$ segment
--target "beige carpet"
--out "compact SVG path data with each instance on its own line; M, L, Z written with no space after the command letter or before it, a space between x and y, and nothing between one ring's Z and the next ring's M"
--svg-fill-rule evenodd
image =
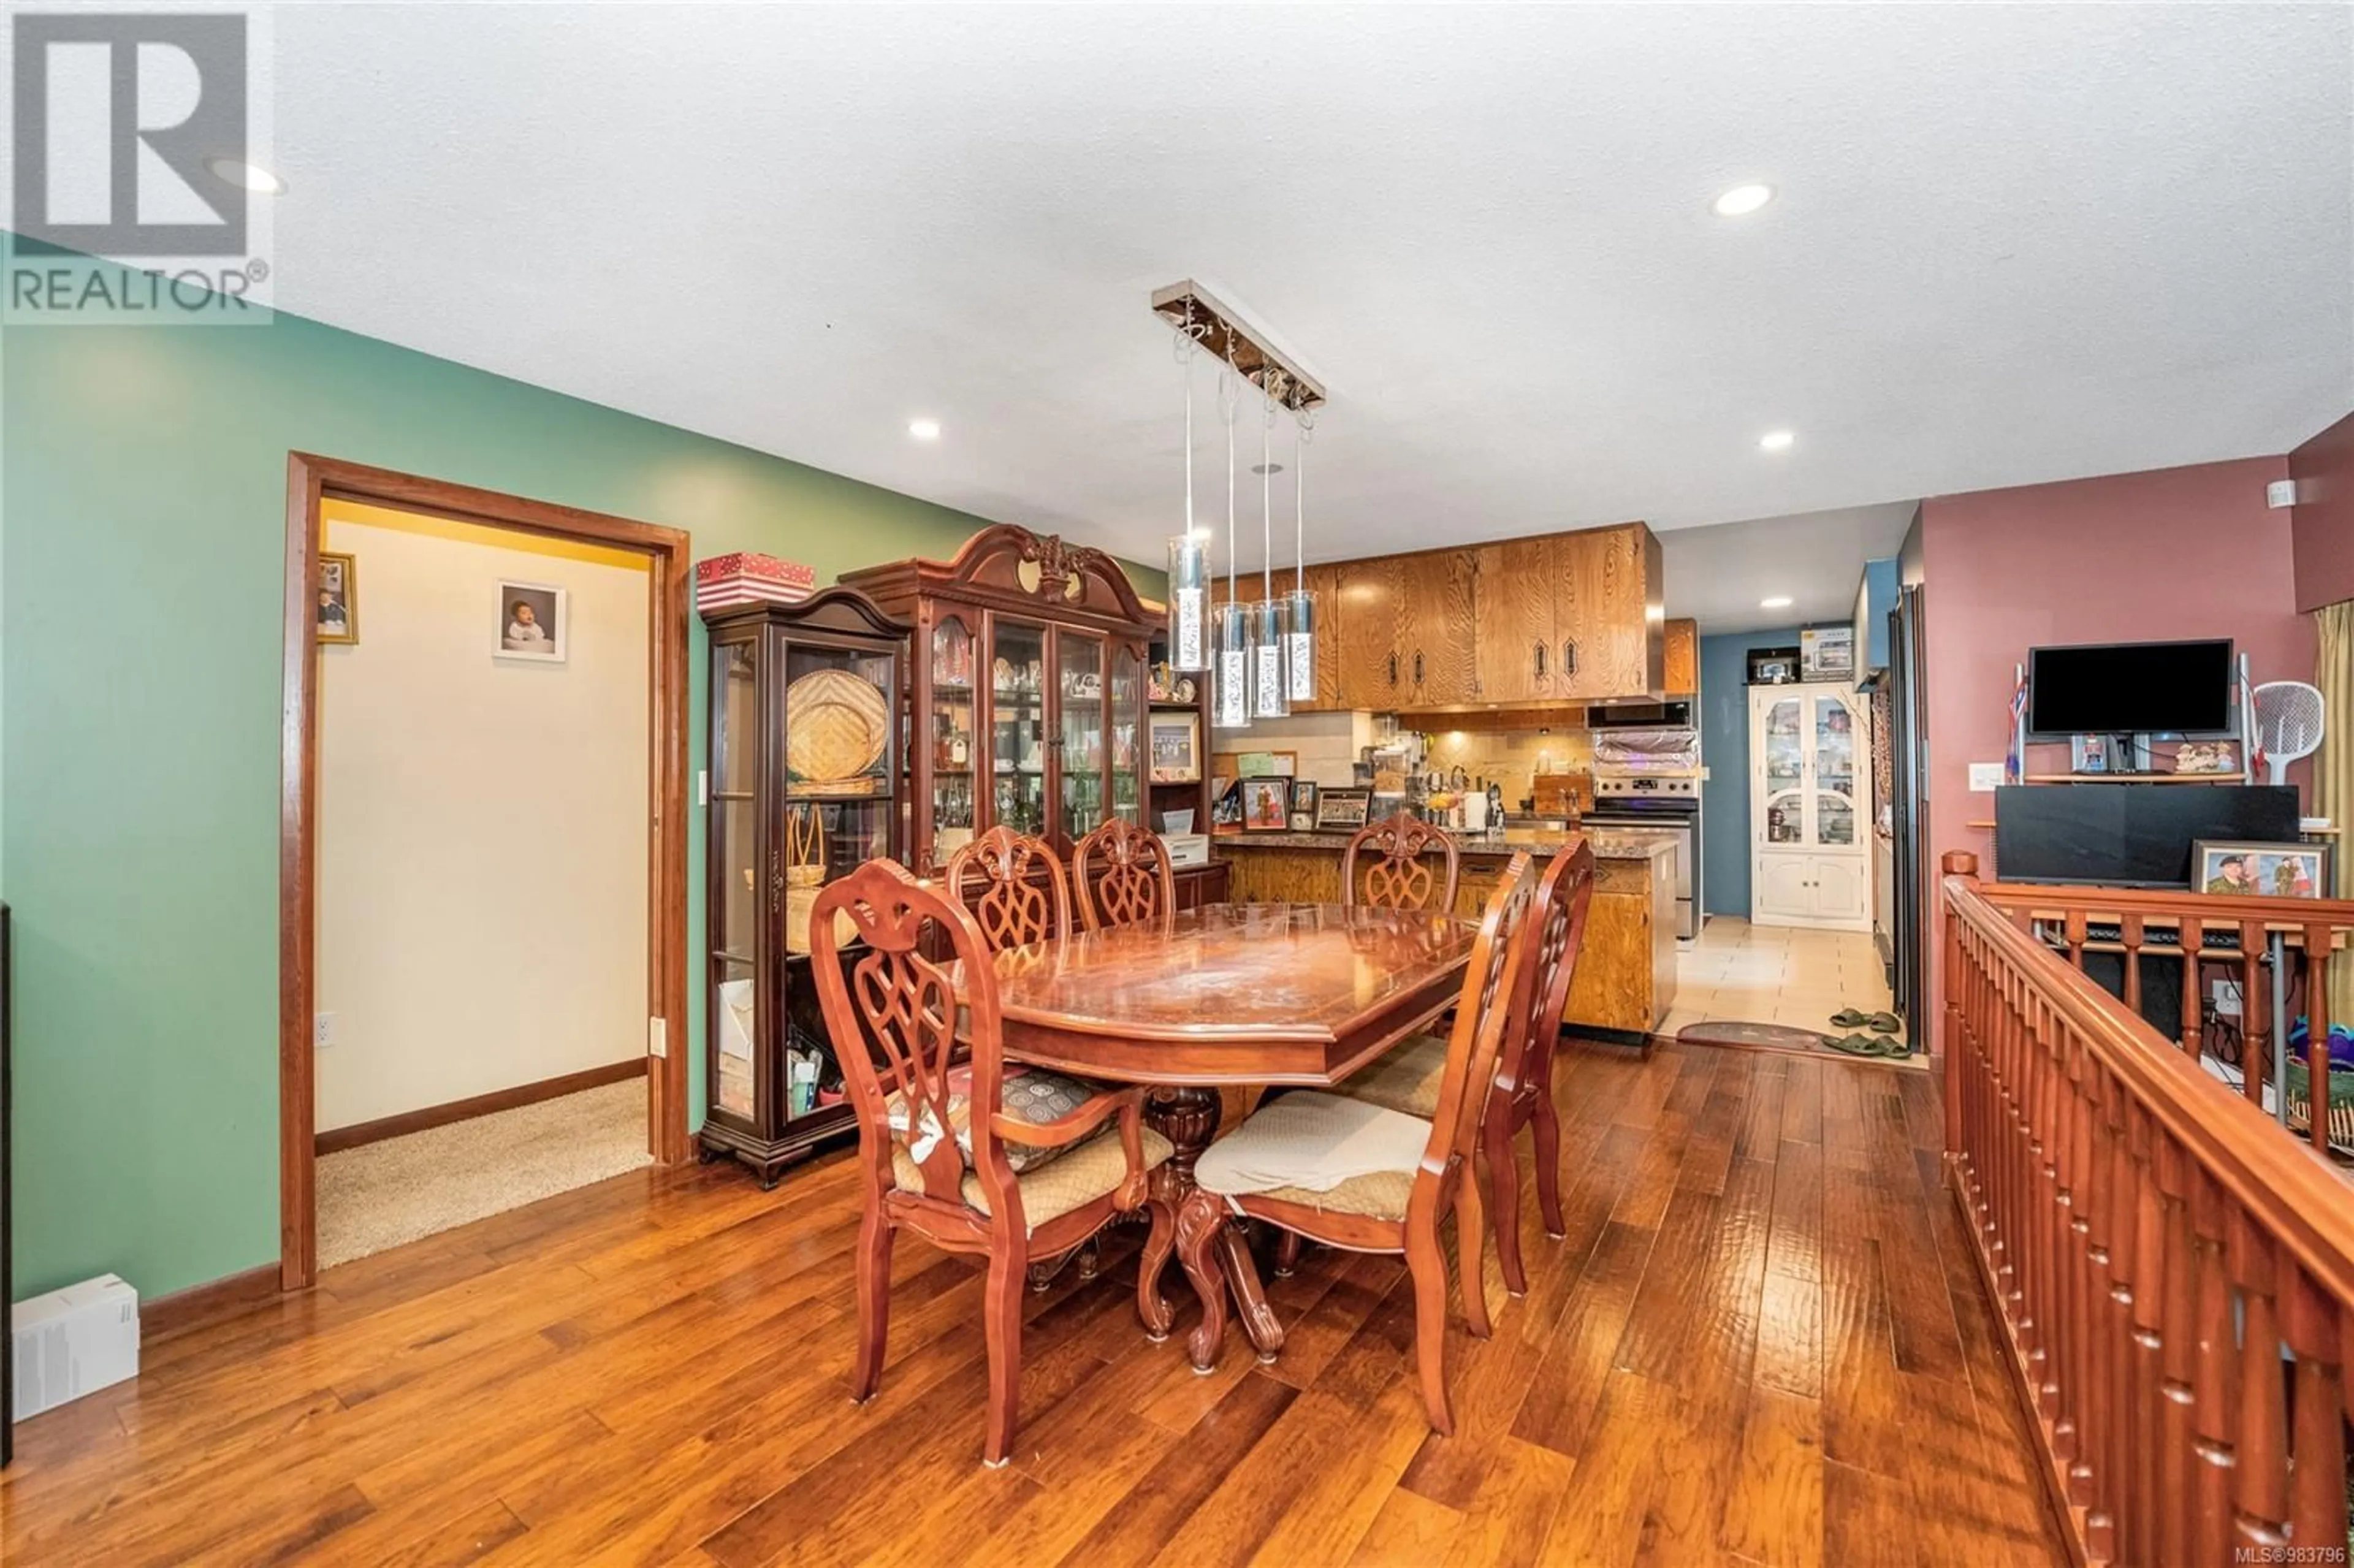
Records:
M333 1266L652 1163L646 1148L646 1085L635 1079L326 1155L315 1161L318 1266Z

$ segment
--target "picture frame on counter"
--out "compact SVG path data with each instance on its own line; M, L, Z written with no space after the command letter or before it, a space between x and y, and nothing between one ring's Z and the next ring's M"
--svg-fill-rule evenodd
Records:
M1319 786L1315 780L1294 778L1291 788L1289 809L1290 819L1295 827L1305 827L1314 823L1318 815Z
M1196 712L1155 712L1149 717L1150 780L1154 783L1194 783L1202 779L1200 718Z
M1318 830L1354 831L1364 826L1369 818L1372 791L1369 788L1352 786L1323 789L1319 792L1313 821Z
M2311 899L2327 898L2331 885L2332 847L2309 843L2198 840L2194 842L2192 891L2226 895Z
M1284 776L1247 777L1241 780L1242 824L1246 832L1283 832L1289 828L1290 779Z

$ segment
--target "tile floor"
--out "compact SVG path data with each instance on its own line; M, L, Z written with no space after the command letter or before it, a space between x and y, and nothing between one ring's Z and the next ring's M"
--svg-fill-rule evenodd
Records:
M1734 1021L1830 1032L1829 1015L1848 1006L1868 1012L1890 1008L1893 1000L1871 934L1756 926L1739 918L1712 917L1694 946L1678 953L1678 991L1659 1033L1672 1036L1688 1024L1706 1021Z

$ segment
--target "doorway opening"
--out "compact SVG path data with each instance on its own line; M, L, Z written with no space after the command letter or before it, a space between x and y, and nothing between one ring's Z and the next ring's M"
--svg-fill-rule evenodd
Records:
M684 960L687 536L677 531L296 453L290 463L281 867L281 1287L300 1289L326 1266L651 1161L677 1162L687 1154Z

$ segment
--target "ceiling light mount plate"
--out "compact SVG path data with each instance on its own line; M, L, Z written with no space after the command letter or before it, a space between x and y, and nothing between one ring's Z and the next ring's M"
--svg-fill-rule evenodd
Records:
M1150 307L1174 328L1189 335L1279 404L1296 413L1318 408L1327 400L1324 389L1240 320L1239 315L1196 282L1188 279L1154 291Z

